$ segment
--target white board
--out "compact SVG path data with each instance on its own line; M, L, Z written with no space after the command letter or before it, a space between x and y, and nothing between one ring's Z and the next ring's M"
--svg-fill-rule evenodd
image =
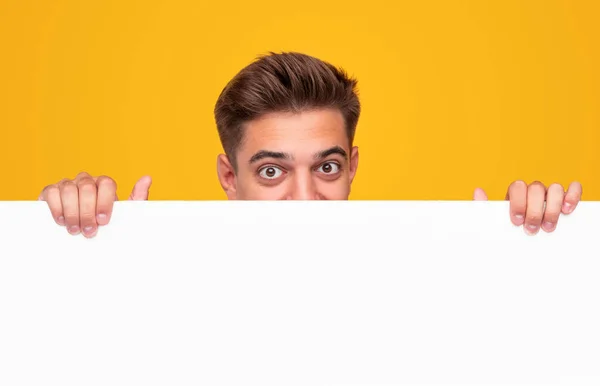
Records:
M509 222L507 202L149 202L116 202L112 223L101 229L95 239L76 238L54 223L44 202L0 202L0 385L154 385L275 384L599 384L600 374L600 202L582 202L573 215L561 217L556 233L528 236Z

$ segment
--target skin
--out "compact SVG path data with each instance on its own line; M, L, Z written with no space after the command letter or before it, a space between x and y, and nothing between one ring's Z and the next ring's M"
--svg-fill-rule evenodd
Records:
M297 114L285 113L271 113L246 124L243 142L236 152L236 168L225 154L217 156L217 172L220 183L229 200L347 200L357 170L359 157L358 148L349 143L342 116L338 110L313 110ZM51 213L57 224L65 227L69 233L90 238L96 235L99 227L109 224L114 202L118 199L116 194L117 184L112 178L105 176L94 177L86 173L80 173L73 179L64 179L58 183L46 186L41 193L39 199L47 202ZM559 184L553 184L548 187L538 181L528 184L523 181L514 181L508 188L506 199L510 201L510 220L516 226L522 226L527 234L534 235L540 231L553 232L556 228L560 215L572 213L581 199L582 187L578 182L571 183L567 191ZM152 182L150 176L143 176L134 187L128 200L147 200ZM478 187L474 192L474 200L487 200L487 194Z
M346 132L342 114L335 110L322 110L295 114L289 113L269 114L247 124L245 139L236 155L237 173L226 155L218 156L217 169L220 182L229 200L347 200L350 193L351 185L357 170L359 156L357 147L351 147Z

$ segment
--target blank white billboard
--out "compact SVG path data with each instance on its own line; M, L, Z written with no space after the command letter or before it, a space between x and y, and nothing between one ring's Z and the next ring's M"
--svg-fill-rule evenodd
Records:
M572 216L561 216L555 233L529 236L509 222L508 202L395 202L391 201L305 202L116 202L112 222L91 239L71 235L54 223L44 202L0 202L0 385L164 385L421 384L600 384L600 202L582 202Z

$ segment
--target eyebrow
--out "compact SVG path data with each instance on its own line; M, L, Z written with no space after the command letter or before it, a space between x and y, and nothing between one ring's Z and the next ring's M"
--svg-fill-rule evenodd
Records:
M282 159L292 159L291 155L287 153L270 151L266 150L261 150L253 155L250 159L249 162L251 164L263 159L267 158Z
M347 160L348 158L347 152L339 146L335 146L320 152L316 154L315 158L320 159L322 159L334 154L337 154L341 156L345 159Z
M292 155L288 153L271 151L267 150L261 150L256 153L250 158L249 163L251 164L266 158L281 159L285 159L289 160L293 159ZM344 159L348 158L347 152L339 146L335 146L317 153L313 156L317 159L322 159L334 154L341 155Z

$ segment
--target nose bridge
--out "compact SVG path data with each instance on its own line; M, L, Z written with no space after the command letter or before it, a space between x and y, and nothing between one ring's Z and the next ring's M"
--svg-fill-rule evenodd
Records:
M311 172L306 170L296 172L294 176L294 180L292 196L294 200L316 200L316 185Z

